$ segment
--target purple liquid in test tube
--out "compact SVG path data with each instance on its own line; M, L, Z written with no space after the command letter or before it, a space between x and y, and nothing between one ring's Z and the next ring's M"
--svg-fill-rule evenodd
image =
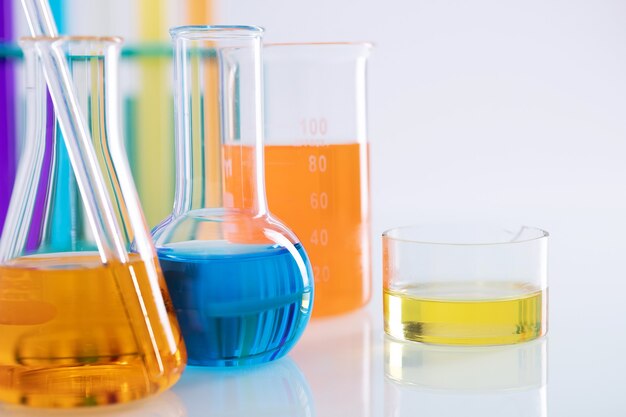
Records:
M2 230L12 191L16 170L16 125L15 108L16 104L15 93L15 74L14 57L6 56L0 56L0 231ZM13 33L13 15L12 10L13 2L2 0L0 4L0 42L7 43L12 40Z
M72 180L70 172L70 164L68 155L62 140L56 140L56 136L61 134L57 126L53 103L49 91L47 91L46 102L45 147L40 177L28 235L26 245L26 251L36 250L40 245L44 230L44 225L48 222L47 229L53 236L55 230L66 230L72 227L71 221L73 214L72 208L68 206L68 201ZM49 0L56 21L63 24L57 28L64 31L63 18L64 0ZM50 202L46 201L51 197L50 186L53 175L57 186L56 194L59 201L54 202L54 209L48 214L52 214L51 218L46 218L46 208ZM68 244L64 241L59 242L52 237L52 244ZM57 160L53 168L53 159Z
M0 233L2 232L12 192L16 174L18 157L17 144L18 140L16 122L17 118L16 73L16 63L17 57L7 53L6 55L0 57ZM27 249L36 248L41 238L43 222L42 218L46 202L53 150L55 130L56 126L51 98L48 92L46 103L46 147L44 155L41 178L38 187L27 243ZM9 45L13 40L13 1L0 0L0 42Z
M43 218L48 196L48 188L50 183L52 156L55 150L54 149L56 129L56 123L52 100L49 92L46 93L46 121L45 148L40 179L34 204L32 218L26 245L27 251L35 249L39 247L42 235L44 231L43 228L44 225Z

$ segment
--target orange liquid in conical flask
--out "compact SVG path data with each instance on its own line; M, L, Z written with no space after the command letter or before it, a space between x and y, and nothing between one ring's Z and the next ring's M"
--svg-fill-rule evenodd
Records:
M311 260L315 281L313 317L333 315L354 310L366 304L370 296L370 259L368 151L367 145L355 143L323 145L268 145L264 146L266 191L270 211L284 222L298 236ZM232 177L247 175L251 167L252 148L243 146L232 149L226 145L224 154L232 165ZM248 199L248 189L241 192L233 192L232 198L240 204L239 198ZM226 177L226 191L230 189Z
M164 318L159 312L153 297L154 292L146 265L134 254L129 264L111 263L103 265L97 255L71 254L30 256L16 259L8 265L0 266L0 401L42 407L72 407L119 403L141 398L168 388L179 378L185 364L185 351L177 326L159 325ZM172 323L177 323L166 295L167 318ZM141 292L143 299L139 301L136 292Z

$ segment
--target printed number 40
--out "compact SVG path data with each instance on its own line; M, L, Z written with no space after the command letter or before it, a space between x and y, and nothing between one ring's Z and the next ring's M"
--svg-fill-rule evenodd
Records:
M326 229L315 229L311 235L310 241L312 244L317 245L326 246L328 243L328 233Z

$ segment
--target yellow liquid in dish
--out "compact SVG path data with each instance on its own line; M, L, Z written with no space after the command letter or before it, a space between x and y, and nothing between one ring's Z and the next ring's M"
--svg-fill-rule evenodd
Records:
M385 289L383 294L384 324L385 332L398 339L415 341L434 344L459 345L492 345L518 343L535 339L546 333L546 312L547 291L522 283L483 282L478 284L474 283L450 283L417 285L393 290Z
M63 254L59 255L22 257L0 267L0 401L40 407L70 407L120 403L144 397L163 390L174 384L182 372L186 361L185 350L161 276L149 278L151 273L159 275L158 269L150 268L151 272L137 255L131 255L131 262L127 264L115 263L102 264L96 255ZM151 283L159 279L159 285L165 297L167 319L173 324L162 323ZM136 290L144 295L141 303L136 296Z

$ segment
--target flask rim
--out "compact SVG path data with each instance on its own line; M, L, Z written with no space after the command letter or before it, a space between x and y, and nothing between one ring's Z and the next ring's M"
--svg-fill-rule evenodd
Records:
M124 42L123 37L113 36L68 36L64 35L62 36L25 36L19 38L19 43L52 42L58 42L56 41L65 42L97 42L115 44L120 44Z
M119 53L123 44L123 38L115 36L60 36L56 37L44 36L37 36L35 37L23 37L19 39L18 45L23 48L40 48L44 50L57 49L68 57L81 58L100 57L112 53Z
M205 38L209 35L213 38L260 38L265 30L261 27L252 25L184 25L173 27L169 31L172 38L181 38L193 40L201 40Z

